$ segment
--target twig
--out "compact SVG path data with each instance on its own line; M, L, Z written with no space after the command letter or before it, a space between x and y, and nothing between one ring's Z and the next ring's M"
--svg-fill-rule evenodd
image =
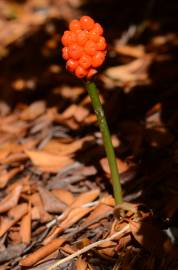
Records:
M129 224L127 224L123 229L117 232L111 236L105 239L101 240L100 240L91 244L87 246L82 249L79 250L73 254L70 255L58 261L47 269L48 270L52 270L56 268L56 267L73 259L84 253L85 253L90 250L100 245L109 241L113 240L119 236L120 236L125 233L128 232L129 228Z

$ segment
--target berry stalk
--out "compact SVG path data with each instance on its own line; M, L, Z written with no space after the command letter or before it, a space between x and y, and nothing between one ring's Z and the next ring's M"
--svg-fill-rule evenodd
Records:
M99 97L99 93L94 82L88 82L86 83L86 87L88 91L89 95L91 99L92 105L96 114L101 133L102 134L103 142L105 149L110 169L111 173L113 189L116 204L120 204L123 202L121 185L120 183L120 179L117 165L114 151L113 147L109 130L105 116Z

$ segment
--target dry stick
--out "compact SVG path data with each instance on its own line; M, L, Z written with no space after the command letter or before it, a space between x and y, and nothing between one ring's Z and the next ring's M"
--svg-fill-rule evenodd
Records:
M84 253L85 253L90 250L102 244L107 242L108 241L114 240L116 238L129 231L129 224L127 224L123 229L117 232L111 236L105 239L101 240L100 240L91 244L87 246L82 249L79 250L73 254L70 255L65 258L58 261L46 270L52 270L59 266L60 265L69 261L72 259L73 259Z

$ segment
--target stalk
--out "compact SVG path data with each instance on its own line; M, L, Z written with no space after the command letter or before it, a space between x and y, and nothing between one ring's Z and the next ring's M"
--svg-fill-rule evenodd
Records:
M86 87L88 91L91 101L93 107L97 117L97 119L102 136L104 146L108 161L111 174L114 196L116 204L120 204L123 202L121 185L120 182L120 178L118 169L116 161L115 153L113 147L111 139L111 137L108 126L99 96L99 93L97 88L94 82L88 82L86 83Z

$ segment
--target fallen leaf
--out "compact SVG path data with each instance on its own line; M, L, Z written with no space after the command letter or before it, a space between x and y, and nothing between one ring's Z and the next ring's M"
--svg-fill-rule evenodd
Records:
M29 267L40 261L42 259L49 255L58 249L66 240L67 239L60 237L62 238L60 238L53 240L49 243L42 247L38 249L32 253L28 255L19 262L20 265L25 267Z
M20 118L23 120L34 120L45 112L46 108L46 105L44 101L37 101L33 103L24 110L23 111L20 115Z
M31 209L29 209L29 212L25 215L23 217L21 221L20 230L20 234L22 241L22 243L27 244L29 244L31 240Z
M173 244L166 234L154 225L147 222L138 222L130 220L129 222L131 231L134 237L138 243L153 254L159 256L165 254L169 255L171 257L177 258L178 251L177 247L173 245Z
M120 173L123 173L127 171L129 167L128 164L120 159L117 159L117 163L118 169ZM107 158L102 158L100 161L101 166L105 173L110 174L110 170Z
M39 189L39 191L41 198L43 202L44 207L47 212L54 213L60 213L66 208L66 204L65 204L60 200L57 198L50 192L45 188L41 186L37 189Z
M75 265L76 263L76 270L87 270L88 266L87 268L87 264L85 260L80 257L78 258L77 259Z
M25 245L23 244L20 244L16 245L12 245L8 246L5 250L0 252L0 263L2 263L8 261L9 261L20 256L23 252L25 248ZM5 268L3 269L5 270Z
M17 173L21 172L24 168L23 166L19 166L21 167L14 168L8 171L6 169L0 172L0 189L4 188L8 183Z
M30 200L31 204L38 209L40 217L40 219L41 223L45 223L51 220L52 217L45 211L44 206L43 204L40 196L39 193L33 193L35 194L31 195Z
M1 219L0 228L0 237L1 237L15 224L27 213L28 209L28 205L26 203L22 203L11 209L8 213L8 217L4 218Z
M94 209L92 208L85 208L80 207L72 209L68 212L68 213L67 217L57 226L53 228L47 237L43 242L44 245L48 243L52 240L56 238L61 233L66 229L70 227L86 215L91 211Z
M70 158L65 156L61 156L48 153L49 152L42 151L38 150L40 151L25 151L27 155L31 160L34 165L38 167L41 171L46 172L57 172L64 167L72 163L74 161Z
M3 213L7 211L17 205L18 201L19 200L22 189L22 185L18 185L14 190L3 199L1 200L0 205L0 213Z
M89 225L91 222L95 220L99 217L107 213L107 212L111 212L113 209L113 208L103 203L100 203L100 204L96 206L96 208L92 212L81 225L81 226L85 225Z
M71 205L73 203L74 199L74 197L72 193L64 189L55 189L51 191L54 196L63 202L67 205Z

